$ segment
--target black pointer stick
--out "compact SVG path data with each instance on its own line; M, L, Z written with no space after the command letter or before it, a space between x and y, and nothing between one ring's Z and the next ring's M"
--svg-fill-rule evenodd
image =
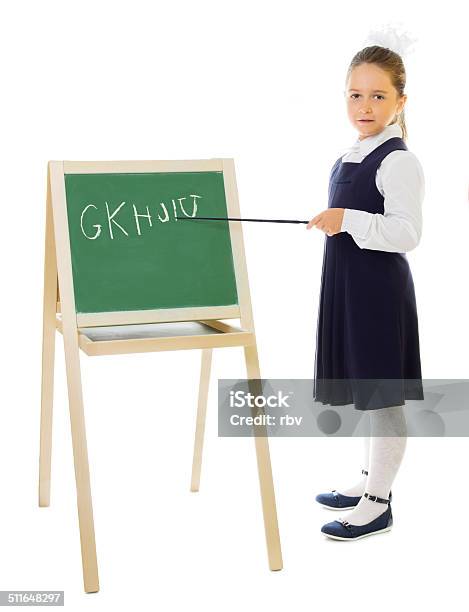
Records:
M243 218L221 217L183 217L185 218L176 217L177 220L222 220L237 221L260 222L283 223L304 224L308 224L310 221L298 220L271 219L257 219Z

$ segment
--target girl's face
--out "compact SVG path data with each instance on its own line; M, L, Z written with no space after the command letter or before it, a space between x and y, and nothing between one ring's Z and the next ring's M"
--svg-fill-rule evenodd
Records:
M377 134L393 121L394 117L403 110L407 98L406 94L399 98L397 90L393 85L388 73L375 64L363 63L353 69L347 81L345 95L349 120L359 133L359 140Z

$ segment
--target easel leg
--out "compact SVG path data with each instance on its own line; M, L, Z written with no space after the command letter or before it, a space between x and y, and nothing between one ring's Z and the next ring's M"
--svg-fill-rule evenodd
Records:
M62 330L66 369L71 429L75 474L84 586L86 592L98 592L99 586L89 469L81 381L78 331L73 288L71 255L70 255L63 162L51 161L48 165L48 210L54 212L49 217L53 220L58 278L62 316Z
M194 446L193 461L191 483L191 491L199 491L200 477L202 457L207 405L212 357L212 349L203 349L202 353L200 377L198 403Z
M55 291L54 293L54 307L52 312L46 312L51 309L49 305L44 304L43 332L42 367L41 402L40 437L39 472L39 507L50 506L51 459L52 441L52 426L53 404L55 348Z
M84 586L86 592L98 592L99 585L96 550L88 457L80 372L79 349L74 347L67 347L67 339L64 335L70 417L72 438L76 485L80 535Z
M255 443L259 478L266 538L269 562L269 566L271 570L280 570L283 566L274 491L269 449L268 440L268 436L262 437L257 435L255 438ZM248 379L261 379L256 345L249 345L244 347Z
M47 186L45 243L44 271L43 320L42 371L41 396L40 444L39 467L39 486L38 490L39 506L50 506L51 457L54 372L56 321L57 279L57 268L51 203L50 198L50 187L48 179Z

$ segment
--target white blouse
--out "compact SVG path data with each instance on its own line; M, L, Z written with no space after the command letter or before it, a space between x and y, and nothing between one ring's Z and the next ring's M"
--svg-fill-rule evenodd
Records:
M376 173L375 182L379 191L384 197L384 214L345 208L341 230L349 233L360 248L402 253L410 251L416 247L420 240L422 231L422 205L425 192L424 175L420 162L412 152L404 150L397 150L388 154L383 160ZM342 157L342 161L360 163L366 155L391 137L402 137L402 128L397 123L386 126L380 133L355 142Z

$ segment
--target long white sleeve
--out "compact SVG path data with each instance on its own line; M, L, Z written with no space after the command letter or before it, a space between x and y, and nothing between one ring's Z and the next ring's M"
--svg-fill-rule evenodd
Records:
M384 214L374 214L363 210L345 209L341 230L349 233L360 248L402 253L410 251L416 247L420 240L422 231L422 207L425 191L424 174L420 163L417 158L411 151L397 150L386 156L377 171L376 180L377 187L384 197Z

